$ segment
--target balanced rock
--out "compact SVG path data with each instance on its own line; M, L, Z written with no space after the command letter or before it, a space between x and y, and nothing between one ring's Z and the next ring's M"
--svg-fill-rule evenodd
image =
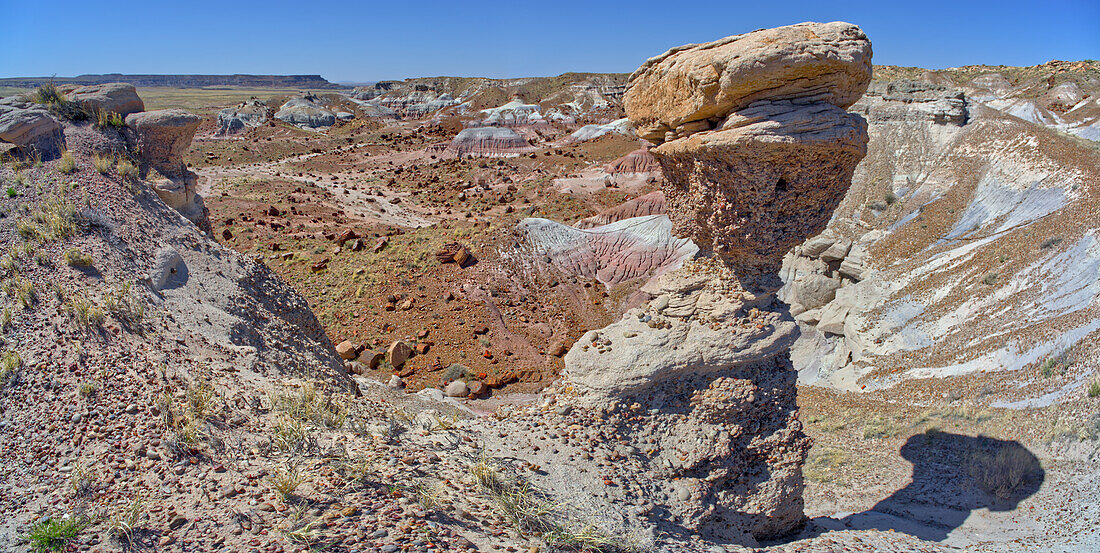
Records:
M626 96L626 115L657 147L651 151L668 181L662 185L673 236L693 239L702 255L652 280L646 288L655 298L610 325L584 334L565 355L561 382L546 393L561 418L554 426L591 428L631 444L645 444L645 451L613 451L624 459L601 467L598 476L582 476L563 459L539 459L547 472L543 486L570 496L607 488L608 482L630 482L638 495L655 506L647 515L628 510L596 509L586 515L659 538L666 533L693 533L709 540L747 545L793 532L805 523L802 467L811 444L798 419L796 380L789 353L799 330L787 307L777 300L780 262L788 249L821 232L850 185L853 170L866 151L867 135L865 120L844 110L861 96L870 79L871 45L859 27L844 23L809 23L733 36L709 44L682 46L645 63L632 77ZM816 303L827 300L831 285L823 282L805 293ZM597 443L593 455L607 455Z
M150 181L151 187L164 202L206 232L211 232L209 213L197 188L197 176L188 170L183 158L202 119L180 108L134 113L126 116L126 137L132 148L139 153L141 178L146 178L151 169L167 178Z
M666 133L683 134L706 127L714 128L717 122L759 100L798 100L802 102L825 103L846 109L862 96L870 80L872 67L870 42L858 26L841 22L827 23L805 23L736 35L708 43L679 46L648 60L632 74L624 99L625 108L640 137L659 143L667 140Z
M145 107L134 86L126 83L106 83L79 87L71 91L66 95L68 100L81 104L85 109L94 113L99 110L115 113L125 116L130 114L144 111Z

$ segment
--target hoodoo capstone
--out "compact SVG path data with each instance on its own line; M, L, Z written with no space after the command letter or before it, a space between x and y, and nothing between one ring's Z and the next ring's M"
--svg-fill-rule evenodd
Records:
M836 23L808 23L758 31L708 43L675 48L648 61L633 74L624 100L628 115L642 136L659 145L653 151L670 183L665 190L674 232L693 241L738 269L741 278L777 273L783 255L805 238L821 232L849 186L854 169L865 154L868 137L865 120L844 110L861 97L871 78L871 44L857 25Z
M566 354L562 379L548 394L559 405L556 426L593 428L633 447L628 458L601 468L602 480L588 487L566 460L547 462L550 483L579 493L607 482L630 482L623 501L652 503L653 507L636 513L596 506L597 518L654 536L679 534L747 545L793 532L804 523L802 467L811 444L799 420L790 350L799 333L786 305L775 298L781 259L788 249L821 231L849 187L853 170L865 153L868 138L864 119L845 110L863 94L871 77L871 44L859 27L845 23L806 23L730 37L712 43L679 47L649 61L633 74L625 97L628 118L657 147L652 150L668 182L662 185L675 236L692 239L701 249L700 257L660 276L647 290L654 298L607 327L585 333Z

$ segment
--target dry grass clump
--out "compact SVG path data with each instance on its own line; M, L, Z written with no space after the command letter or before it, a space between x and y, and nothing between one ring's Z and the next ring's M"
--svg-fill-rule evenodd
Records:
M93 266L93 260L91 256L78 248L75 247L67 249L63 256L65 263L70 266L81 268L87 268Z
M817 482L827 482L835 479L838 470L849 463L849 456L847 452L837 448L822 446L824 447L816 447L811 450L804 467L804 475L809 480Z
M1094 381L1089 384L1087 390L1087 394L1089 398L1093 398L1100 397L1100 380Z
M97 154L93 156L93 166L98 173L105 175L109 173L115 167L115 161L114 157L108 154L102 156Z
M122 542L128 545L134 541L134 535L148 519L148 515L146 511L146 499L137 496L125 506L117 510L112 514L108 524L109 531Z
M116 171L123 180L128 182L137 180L138 176L138 169L129 159L120 159L117 164Z
M295 420L311 423L324 428L338 429L343 427L347 419L348 407L331 396L320 393L314 384L308 383L299 387L295 391L281 390L268 392L268 399L273 409Z
M15 373L22 365L21 357L17 351L6 351L0 359L0 388L6 385Z
M282 501L286 501L293 496L300 485L308 481L308 477L300 468L299 462L289 462L283 467L277 468L266 480Z
M32 102L40 104L46 105L50 112L61 118L74 121L80 121L88 118L89 114L79 103L68 100L56 85L51 82L40 86L32 93L30 98Z
M76 172L77 168L76 162L74 157L69 151L64 151L61 156L57 167L59 172L66 174L70 174Z
M1030 473L1035 467L1035 461L1034 456L1021 446L1015 445L1002 446L995 454L984 452L973 453L970 460L970 471L978 486L984 490L1002 499L1010 498L1026 481Z
M137 292L133 290L129 281L109 290L104 297L104 309L118 321L131 329L138 329L144 319L145 305L143 297Z
M178 454L195 448L210 435L207 430L207 421L214 413L217 402L216 392L208 381L197 379L190 383L184 394L182 408L177 408L172 396L168 394L162 395L157 403L161 416L161 423L167 428L169 447Z
M117 129L124 126L124 122L122 116L115 112L100 108L95 112L96 120L95 126L99 129L113 128Z

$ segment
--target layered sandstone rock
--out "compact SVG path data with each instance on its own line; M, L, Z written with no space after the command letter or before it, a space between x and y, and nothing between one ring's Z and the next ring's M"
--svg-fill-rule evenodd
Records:
M447 154L457 156L467 155L489 157L504 157L515 156L535 149L516 131L506 127L480 127L464 129L452 140L445 150Z
M629 173L660 172L660 166L653 155L647 148L641 148L617 159L608 164L605 171L610 174Z
M308 128L329 127L336 123L336 115L322 104L321 99L315 96L309 95L288 100L275 115L276 119L295 125Z
M630 447L607 454L617 462L601 465L597 481L583 470L569 468L570 458L541 459L550 483L576 494L622 482L622 503L651 507L624 513L614 502L590 507L606 523L644 531L659 541L661 535L697 535L706 539L747 545L791 532L804 523L801 468L811 443L798 420L795 373L789 355L799 331L786 306L775 297L783 253L823 229L850 184L853 170L865 153L867 134L863 118L845 111L864 91L870 79L870 43L859 28L845 23L808 23L731 37L707 44L677 48L644 64L632 77L626 96L627 116L658 147L652 150L668 181L663 187L674 236L696 240L704 256L657 278L649 302L606 327L585 333L567 353L561 382L549 395L565 428L594 427Z
M588 229L605 225L626 219L651 215L662 215L666 213L664 192L660 191L655 191L624 202L616 206L607 209L593 216L579 220L573 226L579 229Z
M545 219L529 218L520 222L518 229L535 252L548 258L553 265L566 274L596 279L604 284L612 285L643 276L660 274L677 268L697 253L698 248L688 240L674 237L671 233L671 224L665 215L649 215L619 220L605 225L580 229Z

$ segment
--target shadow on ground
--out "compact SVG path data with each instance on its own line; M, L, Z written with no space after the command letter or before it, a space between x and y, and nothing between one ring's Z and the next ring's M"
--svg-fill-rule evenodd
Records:
M1036 493L1045 479L1045 474L1036 456L1018 442L982 436L977 437L934 431L910 436L900 450L900 455L914 465L911 483L878 502L872 509L838 519L826 517L815 518L807 531L815 535L832 530L863 529L893 530L931 541L944 541L953 530L960 528L974 510L1011 511L1024 499Z

